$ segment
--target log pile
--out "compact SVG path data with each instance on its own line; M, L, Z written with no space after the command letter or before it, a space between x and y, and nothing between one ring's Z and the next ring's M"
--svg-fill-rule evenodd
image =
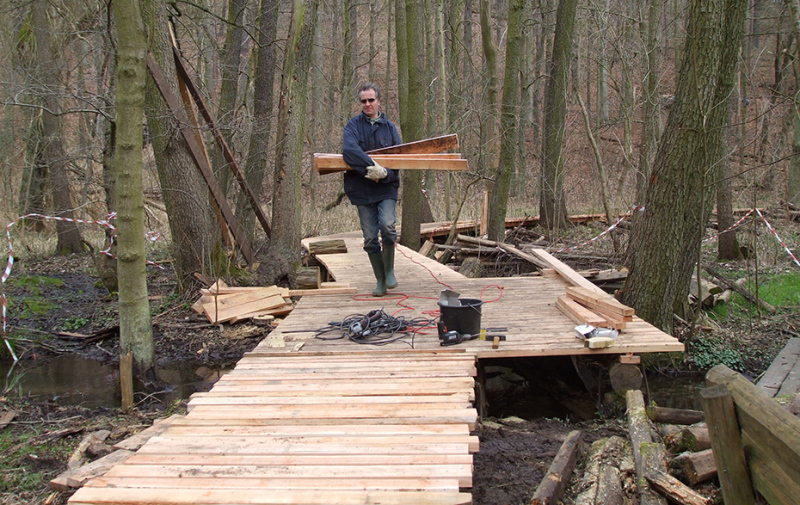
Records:
M268 319L289 314L293 308L292 297L343 294L356 294L357 288L337 283L320 283L318 273L316 284L320 288L308 289L290 289L277 286L261 287L230 287L221 280L217 280L211 287L200 290L200 297L191 308L200 314L204 314L212 324L228 323L232 324L253 318Z

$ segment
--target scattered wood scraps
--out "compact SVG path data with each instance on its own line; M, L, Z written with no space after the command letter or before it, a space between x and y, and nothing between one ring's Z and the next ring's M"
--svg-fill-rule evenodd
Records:
M271 317L288 315L292 310L293 304L292 297L345 294L357 294L357 288L341 283L325 283L320 289L300 289L294 290L277 286L261 287L237 287L229 286L221 280L217 280L211 287L200 290L200 297L192 307L197 313L205 315L212 324L228 323L233 324L246 320L255 319L263 321Z

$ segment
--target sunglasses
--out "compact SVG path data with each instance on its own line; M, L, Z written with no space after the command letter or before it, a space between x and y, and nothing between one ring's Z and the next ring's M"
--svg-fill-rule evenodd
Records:
M376 102L376 98L370 98L366 99L362 99L359 101L363 104Z

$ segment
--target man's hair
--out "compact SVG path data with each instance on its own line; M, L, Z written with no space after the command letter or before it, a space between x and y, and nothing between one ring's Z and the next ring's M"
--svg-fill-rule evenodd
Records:
M359 100L362 92L371 89L375 92L376 99L381 100L381 94L380 90L376 84L372 82L366 82L360 86L357 97Z

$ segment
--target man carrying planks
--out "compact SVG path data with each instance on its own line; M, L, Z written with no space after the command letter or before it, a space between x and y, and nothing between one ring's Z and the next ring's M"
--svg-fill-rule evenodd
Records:
M365 151L398 145L402 141L396 128L380 110L380 90L374 83L366 82L358 89L362 112L348 121L343 134L343 159L352 169L344 173L344 189L351 203L357 207L364 240L364 249L368 255L377 283L373 296L385 296L386 290L398 286L394 272L395 244L397 239L395 206L398 197L399 171L384 168L367 155Z

